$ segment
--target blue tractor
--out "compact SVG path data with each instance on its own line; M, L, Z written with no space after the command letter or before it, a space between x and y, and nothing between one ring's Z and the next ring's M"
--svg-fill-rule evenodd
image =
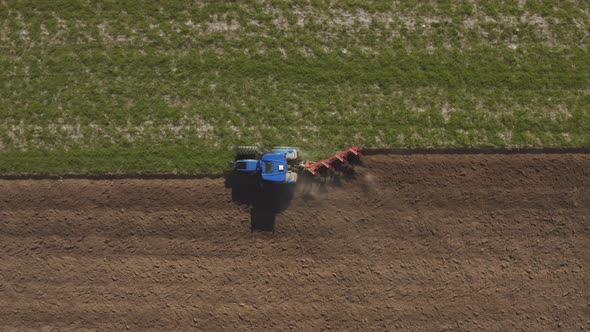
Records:
M238 174L253 176L259 176L264 181L279 183L296 183L298 178L298 173L301 169L302 165L297 148L291 147L275 147L265 153L261 152L256 146L239 146L236 160L232 165Z

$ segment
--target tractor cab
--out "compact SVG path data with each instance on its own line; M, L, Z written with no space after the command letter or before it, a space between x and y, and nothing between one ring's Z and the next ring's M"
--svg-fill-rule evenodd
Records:
M287 175L288 169L287 158L283 155L271 153L263 155L260 161L261 175L263 180L267 181L278 182L286 182Z
M262 180L266 181L284 183L295 183L297 180L297 174L293 169L293 164L297 162L298 153L296 148L284 147L273 148L271 152L264 154L258 159L251 159L258 157L255 147L240 147L241 153L237 154L247 158L237 160L234 164L236 172L255 174L259 174Z

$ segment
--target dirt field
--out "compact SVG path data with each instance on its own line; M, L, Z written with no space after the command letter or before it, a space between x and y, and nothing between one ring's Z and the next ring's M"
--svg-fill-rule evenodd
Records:
M436 331L449 330L565 331L590 330L590 155L380 155L364 157L364 167L358 167L356 177L339 186L299 189L286 210L275 216L275 232L250 232L250 210L233 203L231 190L225 187L223 179L171 180L0 180L0 329L199 330L366 330Z

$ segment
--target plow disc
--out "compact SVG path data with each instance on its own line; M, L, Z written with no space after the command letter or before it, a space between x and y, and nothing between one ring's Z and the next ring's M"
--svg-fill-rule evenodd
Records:
M350 163L351 160L356 159L361 155L358 146L352 146L352 147L344 151L338 153L328 158L315 162L306 161L304 165L304 169L314 175L319 175L330 169L334 169L336 167L343 164Z

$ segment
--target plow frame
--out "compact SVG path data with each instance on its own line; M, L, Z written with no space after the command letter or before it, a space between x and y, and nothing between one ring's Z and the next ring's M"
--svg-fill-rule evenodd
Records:
M314 162L306 161L304 165L304 169L314 175L319 175L323 170L330 169L334 168L334 163L348 163L351 156L361 156L360 150L359 146L353 146L348 149L338 153L328 158L318 161Z

